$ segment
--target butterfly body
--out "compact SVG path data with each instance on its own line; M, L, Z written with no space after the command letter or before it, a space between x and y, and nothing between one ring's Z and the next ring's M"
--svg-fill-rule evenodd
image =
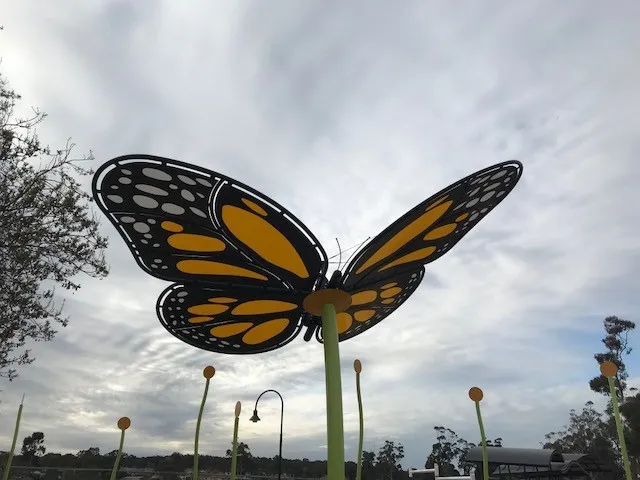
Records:
M155 277L173 283L159 297L156 308L161 323L174 336L196 347L221 353L248 354L269 351L286 345L306 327L303 339L309 342L313 336L322 342L322 330L317 308L307 312L304 301L330 290L342 291L350 304L336 313L339 340L344 341L369 329L391 314L416 290L424 275L424 266L447 252L512 190L522 174L522 165L517 161L503 162L466 177L419 204L364 246L342 271L337 270L327 279L328 257L315 236L291 213L263 194L224 175L170 159L146 155L130 155L116 158L102 165L94 175L93 194L98 204L125 240L140 267Z

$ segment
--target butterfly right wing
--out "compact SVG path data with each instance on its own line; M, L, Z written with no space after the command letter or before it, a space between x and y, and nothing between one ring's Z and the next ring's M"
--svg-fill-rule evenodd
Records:
M345 270L341 288L347 291L369 284L391 278L405 271L413 270L436 260L449 251L511 192L518 182L522 173L522 164L515 160L497 164L479 171L464 178L428 198L397 220L372 240L354 257Z
M348 292L352 298L352 304L346 311L336 314L339 341L347 340L366 331L380 322L390 315L397 309L416 291L424 276L425 270L421 265L418 269L401 272L389 278L361 286ZM317 339L321 341L321 329L319 329Z
M195 347L214 352L228 354L254 354L270 351L284 346L299 334L302 327L301 319L303 294L293 291L268 292L261 289L242 289L211 287L194 284L186 285L174 284L165 290L160 296L157 303L157 314L163 326L175 337Z

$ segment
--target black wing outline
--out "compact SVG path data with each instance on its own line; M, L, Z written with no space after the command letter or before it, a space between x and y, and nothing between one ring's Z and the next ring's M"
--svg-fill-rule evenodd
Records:
M393 223L361 249L354 257L346 268L341 283L341 288L349 292L362 286L393 277L401 273L435 261L450 250L513 190L521 177L523 168L519 161L511 160L494 165L469 175L440 191L419 204Z
M102 165L94 175L92 189L99 207L123 237L139 266L148 273L163 280L182 282L198 281L211 285L228 285L231 281L236 287L255 286L311 291L324 280L328 263L326 254L313 234L290 212L271 199L252 188L224 175L171 159L149 155L125 155L111 160ZM220 210L224 200L242 201L244 215L252 216L252 206L272 216L270 224L289 241L304 260L310 276L302 279L267 261L233 235L220 218ZM147 241L141 236L161 232L160 221L179 223L190 234L205 235L221 241L225 244L223 252L217 251L212 255L223 262L247 269L267 279L235 276L213 277L205 275L189 275L170 265L162 271L149 257L167 258L173 252L179 260L207 260L212 254L190 251L178 253L164 241L155 251L142 243ZM139 202L146 202L153 208L145 208L134 202L134 194ZM155 179L145 175L145 171L154 173ZM166 237L175 232L166 232ZM122 176L121 171L130 173ZM147 191L137 191L142 187ZM134 227L144 231L137 232Z
M300 318L303 312L302 305L303 294L291 291L268 292L261 289L245 289L240 291L232 288L226 288L173 284L163 291L159 297L156 306L157 315L165 329L175 337L184 342L201 349L224 354L254 354L268 352L284 346L292 341L300 332L302 325Z

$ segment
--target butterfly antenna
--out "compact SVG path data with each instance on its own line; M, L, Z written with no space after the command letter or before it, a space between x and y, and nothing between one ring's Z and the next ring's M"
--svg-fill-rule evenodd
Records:
M336 236L336 240L335 238L338 247L339 253L338 270L340 270L340 268L342 261L342 253L340 244L338 239Z
M348 264L352 259L355 254L360 251L361 247L372 237L368 237L363 241L361 242L348 258L345 264Z
M367 241L369 237L364 241L359 244L356 244L344 250L345 254L348 251L352 250L352 249L357 247L359 248L363 243ZM330 260L335 258L341 255L342 252L339 253L334 255L328 258ZM332 263L337 263L335 262L329 262Z

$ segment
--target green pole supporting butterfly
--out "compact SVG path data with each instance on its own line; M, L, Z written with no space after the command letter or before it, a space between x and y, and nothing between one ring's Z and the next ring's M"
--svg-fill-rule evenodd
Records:
M224 354L259 354L283 347L301 334L306 342L315 337L324 347L327 416L328 480L344 480L344 439L339 344L365 332L388 317L414 293L425 275L425 266L443 256L511 193L522 175L522 164L515 160L499 163L467 176L421 202L356 251L345 263L328 276L329 257L313 233L288 210L258 191L216 171L162 157L141 154L120 156L105 163L94 174L92 188L95 201L128 245L138 265L149 274L172 283L160 296L155 307L161 324L175 337L197 348Z
M342 389L341 382L340 361L338 345L338 334L336 326L335 308L333 304L325 304L322 308L322 323L324 336L324 344L326 376L328 459L328 478L333 479L344 478L345 465L344 460L344 443L343 420Z

